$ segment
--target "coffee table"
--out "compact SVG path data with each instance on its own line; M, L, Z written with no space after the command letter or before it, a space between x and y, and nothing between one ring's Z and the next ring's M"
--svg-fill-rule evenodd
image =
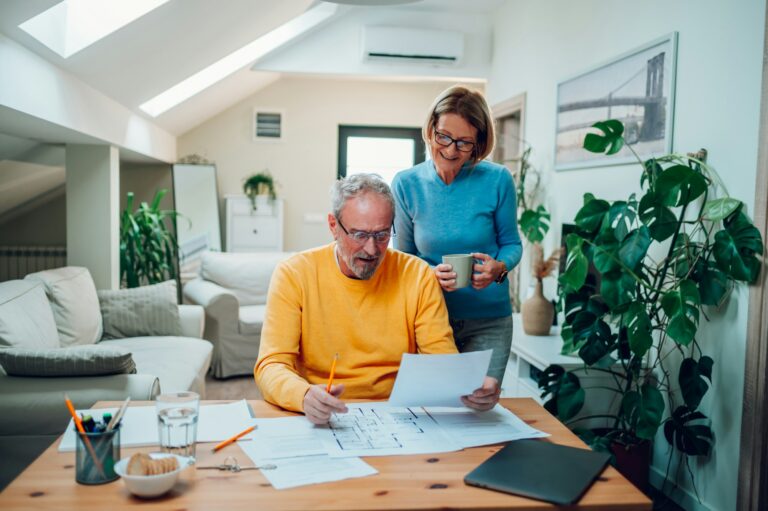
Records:
M315 511L382 510L484 510L505 509L536 510L556 508L548 503L468 486L463 483L464 476L503 446L499 445L471 448L457 452L422 455L369 457L364 460L379 471L378 475L276 491L258 470L231 473L189 468L182 473L179 483L165 496L150 501L132 497L120 480L100 486L85 486L75 483L74 452L59 453L57 440L0 494L0 509L44 509L90 511L114 511L137 506L147 509L170 510L311 510ZM613 468L609 466L573 509L596 510L651 510L651 501ZM501 404L512 411L527 423L552 435L547 441L586 449L583 442L534 400L526 398L501 399ZM210 451L213 444L197 444L197 463L202 466L222 463L227 456L234 455L243 467L253 464L235 443L214 454ZM248 401L255 416L261 418L293 415L263 401ZM157 450L151 447L123 449L123 458L135 452ZM119 406L120 402L99 402L96 407ZM152 405L151 401L132 405ZM209 404L225 401L205 401Z

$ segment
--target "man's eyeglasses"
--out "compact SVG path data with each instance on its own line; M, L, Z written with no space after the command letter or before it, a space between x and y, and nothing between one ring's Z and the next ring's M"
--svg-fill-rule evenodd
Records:
M337 222L347 236L354 240L356 242L360 244L366 243L368 239L372 238L374 242L379 244L388 243L393 235L391 227L388 230L375 232L361 231L348 231L343 225L339 218L337 218Z
M447 147L455 143L458 151L465 152L470 152L474 149L475 143L473 142L462 140L457 140L448 135L435 130L434 133L434 138L436 143L442 146Z

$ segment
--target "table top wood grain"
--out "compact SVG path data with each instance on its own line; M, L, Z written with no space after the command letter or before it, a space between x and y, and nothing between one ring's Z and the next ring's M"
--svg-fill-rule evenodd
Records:
M498 445L472 448L457 452L421 455L369 457L364 460L379 471L378 475L276 491L258 470L233 473L213 471L196 471L194 467L186 469L174 489L163 497L147 500L132 496L120 480L100 486L86 486L75 483L74 452L58 453L58 439L0 494L0 509L44 509L90 511L113 511L136 506L149 510L311 510L315 511L382 510L482 510L505 509L533 510L556 509L551 504L512 495L466 486L463 481L465 475L502 447ZM651 501L615 470L609 466L573 509L598 510L651 510ZM502 404L530 425L553 435L543 440L586 449L582 441L533 399L501 399ZM227 456L235 455L242 466L253 466L250 460L235 443L213 454L212 443L197 445L197 463L202 466L221 463ZM291 414L262 401L248 401L257 418L281 417ZM127 457L136 452L157 450L151 447L122 449L122 456ZM99 402L96 407L119 406L120 402ZM135 407L153 403L131 403ZM225 401L205 401L209 404Z

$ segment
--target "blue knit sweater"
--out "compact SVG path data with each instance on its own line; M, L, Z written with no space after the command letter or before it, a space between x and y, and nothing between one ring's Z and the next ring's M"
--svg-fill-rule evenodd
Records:
M516 218L516 197L512 175L505 167L483 160L473 167L465 166L449 186L439 178L431 159L420 164L397 174L392 185L396 201L395 230L395 245L397 249L418 256L433 266L442 262L442 256L447 254L481 252L506 263L508 269L514 268L520 261L522 249ZM501 285L493 283L481 291L468 287L444 294L451 319L495 318L511 315L508 281Z

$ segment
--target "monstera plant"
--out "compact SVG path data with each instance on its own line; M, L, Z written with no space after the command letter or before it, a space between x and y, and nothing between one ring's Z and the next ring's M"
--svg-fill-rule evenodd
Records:
M714 442L710 421L700 405L712 382L713 357L705 355L699 344L699 329L708 308L722 305L736 283L754 283L762 267L763 239L745 212L742 201L728 196L716 172L698 157L674 154L642 161L628 144L641 166L641 196L612 202L587 194L575 218L576 232L566 236L567 257L564 271L560 277L560 303L565 318L562 333L564 354L578 353L588 371L605 372L620 403L617 410L601 417L609 427L580 432L594 447L606 449L652 441L661 427L667 442L685 456L708 456ZM583 388L578 375L559 366L549 366L538 380L548 410L566 422L572 421L587 400L589 389ZM625 145L622 123L611 119L594 125L598 132L586 135L583 148L596 153L615 154Z

